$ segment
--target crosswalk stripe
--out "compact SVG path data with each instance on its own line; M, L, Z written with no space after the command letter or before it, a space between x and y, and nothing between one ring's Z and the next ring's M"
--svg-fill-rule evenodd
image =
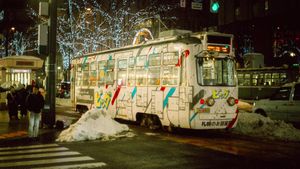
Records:
M8 168L23 167L28 168L26 167L32 168L37 167L34 169L64 169L85 168L99 168L107 165L103 162L97 162L92 157L86 156L82 156L79 152L71 151L65 147L61 147L57 144L41 144L39 145L34 145L11 147L4 147L0 148L0 168ZM36 165L45 165L40 167Z
M32 165L49 164L58 163L67 162L84 161L94 160L94 159L88 156L84 156L80 157L76 157L58 158L52 159L34 160L28 161L10 162L4 162L0 163L0 167L10 167L25 166Z
M93 168L106 166L106 163L100 162L94 162L96 163L91 163L79 164L69 165L55 166L47 167L31 168L34 169L67 169L82 168Z
M0 151L6 150L10 150L25 149L37 148L50 147L57 147L60 145L56 144L43 144L41 145L36 145L24 146L10 147L2 147L1 146Z
M68 148L64 147L53 147L55 148L51 148L37 149L22 150L12 151L1 151L0 154L1 155L18 154L34 153L42 152L51 151L49 152L58 151L62 151L69 150Z
M77 155L81 154L78 152L70 151L68 152L58 152L42 154L43 153L35 154L28 154L22 155L10 156L0 157L0 161L3 160L12 160L23 159L36 158L49 157L66 156Z

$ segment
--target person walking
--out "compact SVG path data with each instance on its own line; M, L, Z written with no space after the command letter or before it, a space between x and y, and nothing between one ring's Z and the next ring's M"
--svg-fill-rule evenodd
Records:
M39 130L39 126L41 118L41 112L45 102L44 98L39 91L39 89L36 85L35 87L34 85L32 93L27 96L26 101L26 106L29 112L30 112L29 123L28 134L29 138L33 139L37 139Z
M17 98L16 94L15 89L12 85L10 88L10 92L8 93L7 94L7 103L9 116L10 120L16 119L17 121L18 119L18 107Z

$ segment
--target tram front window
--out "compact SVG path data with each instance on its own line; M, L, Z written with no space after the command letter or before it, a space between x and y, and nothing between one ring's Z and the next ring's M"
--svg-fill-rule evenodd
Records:
M207 86L232 86L236 85L235 74L235 67L234 60L227 58L221 58L215 59L217 58L200 57L202 58L197 58L197 74L198 82L200 85Z

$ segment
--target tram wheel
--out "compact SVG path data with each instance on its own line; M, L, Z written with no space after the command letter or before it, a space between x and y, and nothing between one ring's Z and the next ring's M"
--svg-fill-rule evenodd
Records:
M155 115L148 115L144 114L140 122L140 126L144 126L150 129L154 129L152 130L158 129L162 126L161 125L159 118Z

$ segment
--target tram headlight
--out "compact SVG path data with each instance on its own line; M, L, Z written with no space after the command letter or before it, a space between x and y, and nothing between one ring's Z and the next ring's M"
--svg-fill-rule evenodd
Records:
M215 100L211 97L207 98L206 102L208 106L213 106L215 104Z
M238 103L238 99L232 98L234 97L230 97L227 99L227 103L231 106L232 106Z

